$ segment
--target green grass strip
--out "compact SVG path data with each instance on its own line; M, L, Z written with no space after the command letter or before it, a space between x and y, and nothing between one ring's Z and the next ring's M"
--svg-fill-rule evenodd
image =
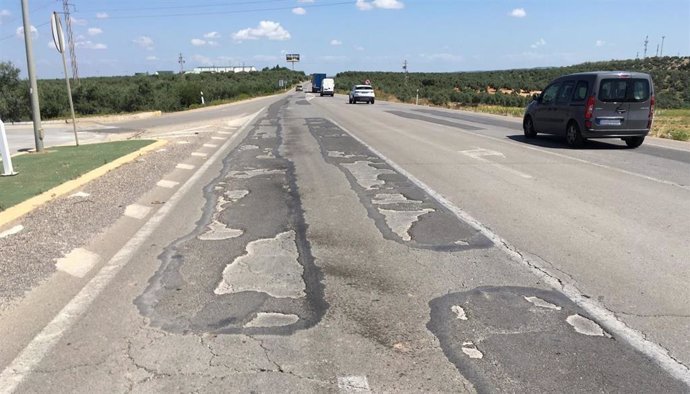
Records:
M153 140L130 140L93 144L47 148L44 152L19 155L12 158L12 162L14 169L18 174L14 176L0 177L0 211L4 210L70 180L75 179L84 174L128 154L136 151L154 142Z

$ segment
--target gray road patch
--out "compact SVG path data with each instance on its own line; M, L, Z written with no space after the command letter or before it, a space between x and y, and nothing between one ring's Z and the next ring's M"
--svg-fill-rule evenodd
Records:
M458 128L465 130L472 131L477 131L484 129L481 127L474 126L464 123L442 119L405 112L401 111L392 110L385 112L395 115L408 119L419 120L431 123Z
M644 392L683 393L687 388L683 383L673 378L652 361L625 343L609 336L574 303L558 292L518 287L483 287L466 292L449 294L430 301L431 317L427 327L438 339L445 355L465 377L469 379L480 393L508 392L543 393L566 392L588 393L595 392L616 392L621 393ZM579 333L578 328L588 335Z
M323 297L322 274L314 264L306 234L306 228L293 163L282 156L283 127L277 120L287 101L283 100L269 107L268 113L257 121L239 146L225 158L221 174L203 189L206 199L202 215L194 231L167 246L161 256L161 269L150 279L148 288L135 302L142 314L150 319L151 325L172 332L264 334L287 335L299 329L311 327L319 322L328 306ZM266 313L293 316L272 324L264 324Z
M346 176L352 188L385 238L407 244L413 247L441 251L455 251L491 247L492 243L477 230L461 220L427 193L391 167L357 140L329 121L321 118L307 118L306 123L311 133L319 143L324 160L340 169Z

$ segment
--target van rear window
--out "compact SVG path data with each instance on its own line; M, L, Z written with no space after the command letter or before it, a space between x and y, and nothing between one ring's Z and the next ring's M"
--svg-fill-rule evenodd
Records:
M648 79L603 79L601 82L599 92L599 100L605 102L639 102L648 100L650 95L650 85Z

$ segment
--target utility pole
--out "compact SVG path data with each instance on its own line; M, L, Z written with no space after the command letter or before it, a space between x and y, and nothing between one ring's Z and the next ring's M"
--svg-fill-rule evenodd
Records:
M660 52L660 56L664 57L663 56L663 48L665 37L666 36L662 36L661 48Z
M68 44L70 52L70 57L72 72L72 77L76 86L80 85L79 84L79 80L77 60L75 50L75 43L73 35L70 12L70 5L68 0L63 0L63 9L65 17L66 26L68 39Z
M655 57L659 57L659 45L658 43L656 49L656 53Z
M21 0L23 19L24 34L26 51L28 73L30 84L30 93L34 133L35 140L36 152L43 152L43 129L41 123L39 99L32 48L31 25L29 18L28 0Z
M180 65L180 74L183 74L184 72L184 67L185 61L182 55L182 53L180 53L178 58L178 62Z
M647 56L648 37L648 36L645 37L644 46L644 53L643 58L646 58Z

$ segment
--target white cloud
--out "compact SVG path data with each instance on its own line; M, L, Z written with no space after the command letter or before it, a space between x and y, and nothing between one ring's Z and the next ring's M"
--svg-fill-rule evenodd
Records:
M0 25L2 24L2 20L5 18L8 18L12 16L11 12L9 10L5 9L1 9L0 12Z
M287 40L291 38L290 33L281 26L280 23L271 21L261 21L256 28L249 28L241 30L233 34L233 39L236 41L254 40L264 38L271 40Z
M530 47L535 49L540 47L546 45L546 41L542 38L541 37L538 41L531 45L532 46Z
M362 46L358 45L353 47L355 48L354 49L358 51L363 51L366 49Z
M201 46L206 45L207 42L204 40L195 38L191 40L191 44L194 46Z
M98 28L89 28L88 30L88 34L91 36L95 36L103 33L102 29Z
M524 18L527 15L525 10L522 8L516 8L515 10L514 8L510 14L512 17L520 18Z
M142 48L149 50L153 50L154 48L154 43L153 39L147 36L141 36L131 41L135 44L141 47Z
M79 41L75 42L75 47L79 48L88 49L102 50L107 49L107 45L100 43L95 43L89 40L84 40L86 41Z
M366 11L374 8L387 9L400 9L404 8L404 3L399 0L370 0L372 1L364 0L357 0L355 6L360 10Z
M298 15L304 15L308 12L303 8L301 7L297 7L292 9L292 13Z
M221 38L221 34L215 31L214 31L212 32L211 32L204 34L204 38L211 39L216 39Z
M159 59L156 56L152 55L151 56L147 56L146 59L148 61L154 61Z
M342 45L342 41L335 39L334 39L330 41L330 45L334 46L338 46Z
M87 20L85 19L80 19L70 16L71 23L74 25L83 26L84 26L87 24Z
M105 19L109 18L109 14L105 12L100 12L96 13L96 18L99 19Z
M31 25L30 27L31 35L33 39L37 39L39 36L38 30L35 26ZM24 28L20 26L16 30L16 36L23 39L24 37Z
M596 40L595 45L597 47L603 47L606 43L605 41L601 40Z

